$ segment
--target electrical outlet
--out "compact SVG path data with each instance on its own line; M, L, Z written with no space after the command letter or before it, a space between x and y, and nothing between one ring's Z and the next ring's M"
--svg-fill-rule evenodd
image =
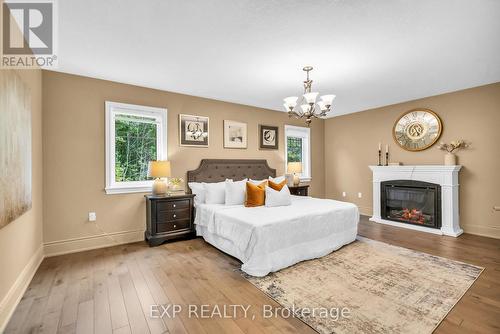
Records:
M88 221L91 222L95 222L96 220L96 213L94 212L89 212L88 217Z
M342 197L346 197L346 192L342 192Z
M360 192L358 192L358 198L362 198L362 193Z

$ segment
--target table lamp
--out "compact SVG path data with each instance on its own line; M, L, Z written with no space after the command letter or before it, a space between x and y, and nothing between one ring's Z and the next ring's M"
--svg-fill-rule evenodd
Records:
M300 182L300 179L298 174L302 173L302 163L300 162L288 162L287 167L287 172L289 173L293 173L293 184L294 186L298 186Z
M148 165L148 177L155 178L153 185L152 190L153 195L165 195L167 191L167 185L165 181L160 178L171 177L171 170L170 161L150 161Z

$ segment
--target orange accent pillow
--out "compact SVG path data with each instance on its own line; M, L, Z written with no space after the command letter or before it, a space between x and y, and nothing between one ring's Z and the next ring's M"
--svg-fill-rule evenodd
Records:
M269 182L268 186L273 189L277 191L281 191L282 188L287 184L287 180L283 180L282 182L278 183L276 183L271 180L267 181Z
M250 207L263 206L265 203L265 188L267 184L267 180L257 185L247 181L246 186L246 196L245 207Z

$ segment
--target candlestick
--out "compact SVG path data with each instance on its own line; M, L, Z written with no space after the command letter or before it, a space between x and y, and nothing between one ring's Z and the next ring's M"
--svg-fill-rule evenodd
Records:
M386 151L386 155L385 153L386 157L385 166L388 166L389 162L389 153L387 149Z
M382 166L382 160L381 162L382 156L381 150L379 147L378 154L378 166Z

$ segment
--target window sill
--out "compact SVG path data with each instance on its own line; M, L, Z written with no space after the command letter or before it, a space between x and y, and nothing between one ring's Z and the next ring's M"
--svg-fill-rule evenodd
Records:
M136 193L148 193L152 191L152 186L122 186L118 187L114 186L116 187L107 187L106 186L105 191L107 195L119 194Z

